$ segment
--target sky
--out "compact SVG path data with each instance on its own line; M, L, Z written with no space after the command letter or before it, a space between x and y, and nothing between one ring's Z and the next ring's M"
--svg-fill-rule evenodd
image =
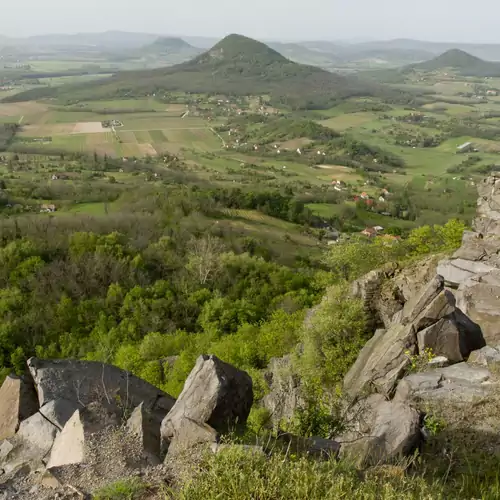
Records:
M305 40L363 40L406 38L437 41L480 42L500 43L498 20L500 16L500 2L496 0L477 0L472 4L459 0L310 0L304 2L297 0L135 0L0 0L0 34L17 37L39 34L90 32L117 30L173 35L221 37L232 32L260 39Z

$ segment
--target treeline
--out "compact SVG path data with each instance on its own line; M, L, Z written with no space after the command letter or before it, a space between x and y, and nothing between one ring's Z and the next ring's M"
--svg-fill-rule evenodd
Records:
M0 151L5 151L9 146L12 142L18 129L19 129L19 125L14 123L6 123L0 125Z
M257 210L265 214L284 220L299 224L315 225L320 224L321 219L314 215L305 205L292 194L284 194L278 191L244 191L239 188L231 189L215 189L210 192L210 197L216 202L229 208Z
M272 262L272 249L266 250L265 239L252 240L201 215L202 205L210 203L205 194L182 189L177 193L150 195L146 206L138 205L133 212L122 212L101 219L88 217L55 219L43 217L3 220L0 225L0 316L1 320L0 361L4 374L11 370L22 371L25 359L34 354L47 357L73 357L113 361L123 346L140 342L149 334L162 337L172 355L180 355L180 346L194 333L205 335L206 341L213 341L222 336L234 333L243 325L258 325L275 314L288 314L312 305L321 290L314 278L315 271L303 263L293 268ZM163 370L155 357L155 369Z

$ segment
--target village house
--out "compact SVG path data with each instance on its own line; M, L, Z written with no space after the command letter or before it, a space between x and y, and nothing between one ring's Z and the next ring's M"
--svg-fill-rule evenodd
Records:
M377 230L376 232L375 228L370 228L368 227L361 231L361 234L365 236L370 238L378 236L377 235Z
M457 147L457 152L460 153L464 153L472 151L474 149L473 146L472 142L467 142L462 144Z
M43 213L51 213L56 211L56 206L53 204L42 204L41 207L40 212Z
M362 192L360 196L360 198L365 200L369 199L369 195L365 192Z

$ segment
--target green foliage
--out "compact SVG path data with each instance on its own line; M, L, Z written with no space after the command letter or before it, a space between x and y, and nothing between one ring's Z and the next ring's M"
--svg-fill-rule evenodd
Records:
M405 351L405 356L409 359L410 363L408 371L414 373L420 372L425 370L429 363L436 357L431 348L425 348L422 353L415 354L411 354L410 351Z
M330 288L309 323L302 331L303 353L299 360L299 369L304 378L317 386L335 387L340 382L347 371L354 362L360 350L366 341L366 320L362 301L350 298L345 286L335 286Z
M446 424L445 420L430 413L428 413L425 417L423 422L425 427L431 436L436 436L446 428Z
M93 500L140 500L147 491L147 485L137 478L131 478L127 479L121 480L102 488L95 492L92 497Z
M448 222L442 226L435 225L431 227L427 225L415 229L411 231L406 242L413 255L423 255L435 252L445 252L453 250L459 247L461 243L463 233L466 228L465 222L455 219Z
M406 474L402 468L394 467L389 470L382 468L363 475L353 467L343 461L321 461L305 458L286 457L276 452L269 458L257 453L252 453L242 450L230 448L215 455L207 453L195 477L186 478L186 482L179 490L167 494L167 498L185 500L204 500L210 498L217 498L223 500L245 500L250 498L262 500L297 500L301 499L318 500L358 499L363 500L443 500L449 497L445 486L438 480L427 481L421 477ZM458 495L452 498L471 498ZM488 500L494 498L485 496Z

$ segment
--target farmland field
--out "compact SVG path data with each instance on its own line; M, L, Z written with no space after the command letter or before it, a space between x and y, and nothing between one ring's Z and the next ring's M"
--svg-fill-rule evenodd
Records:
M188 116L181 118L181 111L185 109L185 105L167 105L145 99L136 101L129 100L92 103L78 110L34 102L7 104L0 104L0 123L16 122L22 125L17 135L17 142L29 144L38 150L60 148L65 151L85 152L103 154L110 156L128 156L141 157L167 153L176 154L184 148L200 151L215 151L221 148L221 141L210 129L210 124L202 118ZM141 111L115 114L102 114L97 111L92 111L94 104L122 110L127 108L134 111L134 103ZM102 122L111 118L123 124L115 129L115 133L109 128L103 127ZM162 111L144 111L145 106L152 110L156 108Z

